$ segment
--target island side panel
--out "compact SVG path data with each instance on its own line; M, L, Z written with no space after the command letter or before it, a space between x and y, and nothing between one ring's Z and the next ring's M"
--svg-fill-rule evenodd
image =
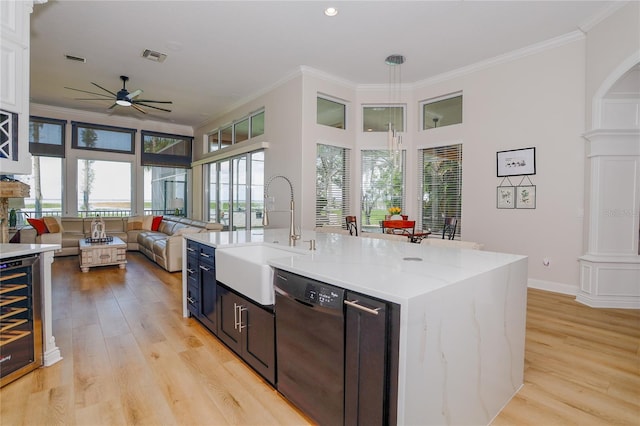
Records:
M524 258L477 276L412 299L406 304L407 338L401 346L400 392L398 420L400 424L488 424L520 388L523 383L527 285L527 259Z

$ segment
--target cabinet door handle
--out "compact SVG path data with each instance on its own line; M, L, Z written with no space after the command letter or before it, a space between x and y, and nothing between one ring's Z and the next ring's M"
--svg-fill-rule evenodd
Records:
M201 256L204 257L209 258L212 257L207 254L205 253L200 253Z
M195 304L195 300L191 297L187 297L188 302L191 304Z
M193 248L189 247L188 246L186 250L190 252L194 252L197 251Z
M210 268L209 268L203 265L198 266L201 267L199 268L205 271L209 271L212 269Z
M380 308L378 308L372 309L361 305L357 303L359 301L357 300L352 301L346 300L344 300L344 304L361 310L371 314L378 315L379 313Z
M246 310L246 308L241 305L234 302L234 329L238 330L241 334L242 329L246 327L247 326L242 325L242 312Z
M195 270L187 268L187 272L190 274L192 274L196 271Z

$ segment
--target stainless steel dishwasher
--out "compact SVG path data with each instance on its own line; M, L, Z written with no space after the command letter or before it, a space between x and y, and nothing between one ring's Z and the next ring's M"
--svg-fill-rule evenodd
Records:
M276 269L274 276L275 292L277 371L277 390L320 425L342 425L344 420L344 290L333 286L288 272Z

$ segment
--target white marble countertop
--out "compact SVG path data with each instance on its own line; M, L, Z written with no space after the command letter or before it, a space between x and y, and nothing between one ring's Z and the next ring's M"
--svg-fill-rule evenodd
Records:
M525 256L467 249L447 248L338 234L303 231L301 240L297 242L295 250L305 254L268 260L271 266L386 300L402 304L413 298L525 258ZM184 237L221 249L246 244L272 244L288 247L288 229L270 229L265 230L220 232L189 234ZM310 239L316 239L316 251L308 250Z
M15 244L0 244L0 259L2 259L19 256L42 253L42 252L58 250L61 248L60 245L54 244Z

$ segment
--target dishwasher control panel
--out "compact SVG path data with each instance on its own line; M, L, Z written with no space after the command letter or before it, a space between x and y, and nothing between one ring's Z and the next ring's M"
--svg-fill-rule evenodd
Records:
M313 305L320 306L325 308L342 310L345 292L345 290L310 278L301 276L290 272L277 269L274 275L274 286L276 289L276 293L285 294L289 297Z
M343 303L344 293L342 289L338 289L316 283L311 284L307 284L304 297L306 302L326 307L336 308L340 308Z

